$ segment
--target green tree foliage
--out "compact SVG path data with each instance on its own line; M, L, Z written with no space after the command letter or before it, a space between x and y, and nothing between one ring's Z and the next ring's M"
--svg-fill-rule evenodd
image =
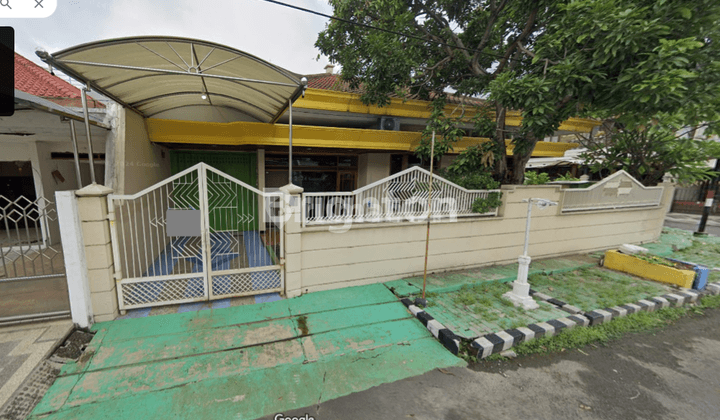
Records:
M497 75L520 66L523 61L530 63L531 57L516 53L521 42L528 42L545 5L553 2L520 0L481 1L331 0L335 16L355 23L333 20L319 36L315 46L332 61L342 64L342 77L350 82L352 88L363 86L362 100L368 104L387 105L391 96L433 100L433 114L430 123L444 133L450 131L451 137L440 141L435 151L438 155L451 150L453 144L462 134L457 116L442 115L439 111L444 105L447 87L462 95L477 96L489 94L488 85ZM475 133L489 135L497 143L498 158L495 162L495 171L497 179L504 179L506 170L505 163L505 109L500 103L491 103L495 123L489 125L484 121L475 121ZM426 133L419 154L424 155L429 149ZM375 30L361 25L371 25L386 31Z
M527 171L525 174L524 185L541 185L545 184L551 180L548 174L543 172Z
M455 159L449 167L441 171L441 176L450 181L467 189L474 190L496 189L500 188L501 184L493 178L490 170L493 166L496 159L496 153L492 150L495 148L495 144L487 142L479 145L474 145L468 148ZM502 204L502 192L492 192L485 198L479 198L474 201L472 207L472 211L476 213L486 213L498 207Z
M588 151L582 155L594 172L612 172L622 168L646 186L656 185L666 172L677 178L680 183L689 184L699 180L709 179L716 173L705 164L708 159L720 156L720 142L695 139L690 136L680 136L670 129L664 129L655 126L650 128L621 131L586 142Z
M717 120L720 113L720 4L715 0L339 0L330 0L335 16L360 24L380 27L383 31L341 21L331 21L315 42L321 52L342 66L342 76L354 87L364 86L363 102L386 106L391 95L436 101L431 124L448 136L435 152L446 153L461 135L458 116L448 116L438 111L449 88L462 95L489 96L495 122L490 131L498 154L494 170L497 179L505 176L505 114L507 109L521 110L523 118L522 125L514 136L512 183L522 183L525 166L537 142L557 130L562 121L573 115L616 119L624 129L641 131L652 123L674 128Z

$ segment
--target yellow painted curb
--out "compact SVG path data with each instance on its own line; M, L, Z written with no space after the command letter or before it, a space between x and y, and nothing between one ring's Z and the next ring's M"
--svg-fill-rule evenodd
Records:
M630 255L624 254L614 250L608 250L605 254L604 266L607 268L635 275L640 277L665 283L674 284L686 288L691 288L695 277L695 272L690 270L683 270L657 264L653 264Z

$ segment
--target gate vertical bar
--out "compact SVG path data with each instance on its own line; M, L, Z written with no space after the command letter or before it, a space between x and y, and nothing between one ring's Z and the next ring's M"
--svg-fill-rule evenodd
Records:
M201 243L203 259L203 271L205 290L205 298L210 300L213 296L211 285L212 282L210 277L211 267L210 267L212 258L211 254L210 237L209 200L207 184L207 168L205 164L201 163L198 169L199 197L199 201L201 213Z

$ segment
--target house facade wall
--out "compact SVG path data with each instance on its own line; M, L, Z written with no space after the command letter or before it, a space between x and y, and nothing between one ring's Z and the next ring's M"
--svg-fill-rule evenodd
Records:
M133 194L142 190L163 180L171 175L170 160L167 148L150 142L145 118L132 111L121 109L118 113L118 126L115 131L112 142L114 171L113 178L107 185L113 189L115 194Z
M424 262L426 223L369 223L354 225L344 233L335 233L326 226L299 228L296 233L288 235L286 252L288 279L288 287L299 287L302 293L395 280L422 274ZM562 200L562 188L551 186L509 186L504 188L503 203L498 217L463 219L453 222L435 222L431 223L428 268L431 273L516 262L523 250L527 205L521 200L529 198L544 198L555 201ZM659 239L664 218L671 200L673 188L672 184L662 184L665 188L661 207L566 214L561 214L559 206L532 210L529 255L534 259L590 252L606 249L628 243L645 243Z
M380 180L390 175L390 163L391 153L366 153L358 156L358 178L357 187L359 188Z

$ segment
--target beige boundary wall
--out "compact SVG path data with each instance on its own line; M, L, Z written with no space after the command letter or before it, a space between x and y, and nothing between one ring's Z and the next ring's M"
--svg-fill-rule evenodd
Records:
M357 223L344 233L334 233L326 226L302 227L292 219L287 225L286 248L286 287L289 296L316 291L381 282L422 274L424 262L426 223ZM504 186L503 203L497 217L459 219L455 222L444 221L432 222L431 227L428 266L429 273L516 262L523 249L527 204L521 200L531 198L543 198L558 202L562 200L562 186ZM560 214L560 206L541 209L533 205L529 252L533 259L589 252L605 249L627 243L641 244L658 239L673 195L674 187L668 182L664 187L662 203L659 207Z
M301 188L289 185L281 188L291 199L283 211L290 216L285 225L285 280L286 296L292 297L311 292L394 280L421 274L423 269L426 228L426 223L356 223L343 233L335 233L326 226L302 227L299 219ZM95 322L111 320L119 315L107 203L107 196L113 190L100 185L91 185L73 193L74 204L57 209L61 220L67 227L63 234L63 243L67 239L76 244L77 252L65 254L69 286L80 292L70 294L73 318ZM457 221L438 221L431 224L430 256L428 266L430 273L499 264L514 263L522 252L527 206L522 199L541 198L561 202L564 194L560 186L505 186L502 203L497 217L461 218ZM529 254L533 259L590 252L618 246L624 243L644 243L656 240L660 235L665 215L671 203L674 187L664 183L661 205L653 208L613 210L560 214L560 206L541 209L533 207ZM88 308L79 311L74 308Z

